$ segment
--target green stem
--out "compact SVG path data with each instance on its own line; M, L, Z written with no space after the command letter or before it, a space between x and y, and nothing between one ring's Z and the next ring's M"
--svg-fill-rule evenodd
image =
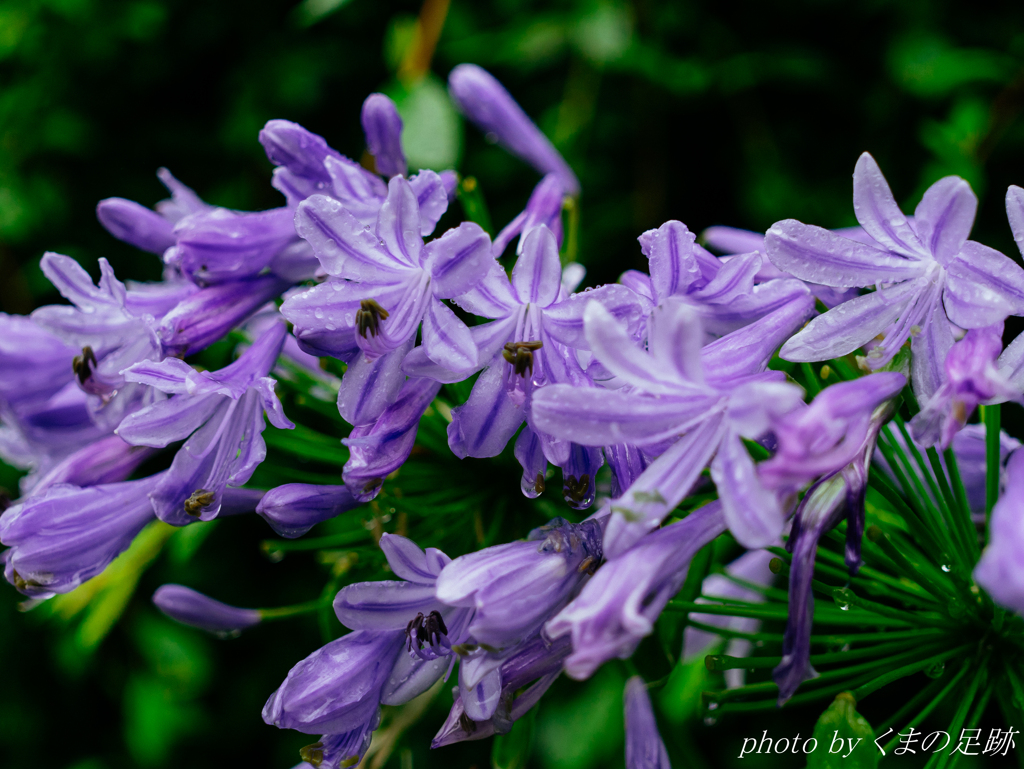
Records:
M998 498L1000 482L1001 454L1000 449L1001 415L1001 405L980 406L981 417L985 427L986 459L986 495L985 500L986 522L990 520L992 510Z
M915 612L910 612L866 599L858 595L848 588L836 588L833 592L834 598L838 604L846 603L851 606L855 606L880 616L901 620L912 618L907 620L919 624L932 627L949 629L956 627L947 618L937 613Z
M565 247L561 256L561 261L563 266L569 263L576 261L579 247L580 215L580 207L579 196L575 197L566 197L563 206L567 213L567 222L565 242Z
M957 460L955 455L951 448L945 450L943 454L952 484L954 493L962 509L969 512L970 508L965 489L959 471ZM974 558L970 564L971 569L977 560L978 554L977 538L972 526L971 535L971 540L973 547Z
M258 609L263 620L275 620L288 618L299 615L312 613L331 603L330 599L325 600L322 596L322 598L290 606Z
M991 687L985 688L979 701L975 704L975 696L987 677L987 670L986 663L989 655L985 655L965 695L962 699L950 725L950 736L958 740L969 710L974 705L971 715L972 719L980 716L991 692ZM950 759L953 751L936 754L937 761L935 765L936 769L942 769ZM952 741L949 747L954 747Z
M735 603L726 604L712 604L678 601L670 601L665 611L692 612L711 615L744 617L765 620L787 620L789 615L788 607L781 605L777 607ZM900 627L913 627L912 623L906 621L880 617L866 612L845 612L838 610L832 612L815 608L815 620L822 623L843 626L860 626L864 625Z
M807 386L807 395L812 399L818 395L821 391L821 385L815 372L810 363L804 362L801 365L801 369L804 375L804 379Z
M261 548L265 554L270 555L276 552L281 553L288 552L327 549L359 544L370 538L370 531L362 530L334 535L309 539L285 541L281 540L264 540L261 544Z
M969 663L964 663L954 677L943 685L941 678L936 680L922 691L905 706L879 727L876 732L883 733L928 698L935 689L942 687L941 691L931 699L928 703L905 727L913 728L922 723L939 704L943 701L966 674L970 666ZM898 732L883 748L887 755L899 740Z
M944 661L956 655L967 651L971 648L971 644L966 644L952 649L948 649L940 653L895 669L888 672L860 687L853 692L855 699L859 702L866 696L895 681ZM923 650L914 652L919 655Z
M919 637L898 642L886 643L840 652L832 652L809 656L812 666L842 663L852 660L884 656L894 652L901 652L912 646L920 647ZM736 657L725 655L707 655L706 664L709 670L750 669L776 667L782 658L768 657Z

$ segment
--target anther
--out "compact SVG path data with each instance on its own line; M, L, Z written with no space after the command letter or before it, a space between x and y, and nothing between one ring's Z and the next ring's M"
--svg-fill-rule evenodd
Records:
M87 345L82 348L82 354L74 357L72 364L72 369L80 384L85 385L86 381L91 377L93 371L98 363L94 353L91 347Z
M301 759L315 767L319 767L322 764L324 755L324 748L322 740L317 742L303 747L299 750L299 755Z
M360 301L360 310L356 311L355 324L359 334L365 339L368 333L375 337L379 334L381 321L389 317L389 312L373 299L365 299Z
M546 488L544 477L542 473L538 472L536 478L534 485L534 489L538 495L544 492Z
M473 720L469 718L467 714L464 711L459 717L459 724L464 732L471 734L476 731L477 725Z
M203 508L209 506L215 500L215 493L205 489L200 489L193 492L191 496L184 502L184 510L187 515L194 517L200 517Z
M526 377L527 370L532 377L534 363L533 352L542 348L543 344L541 341L526 341L524 342L511 342L504 345L502 354L504 359L513 366L515 374Z
M363 493L368 493L380 487L383 482L383 478L373 478L367 481L364 485L362 489Z
M414 642L418 647L422 642L430 646L439 645L442 636L446 636L448 631L443 619L439 612L435 610L426 615L418 613L415 618L408 623L406 631L408 642L408 650L413 651Z
M578 480L573 474L564 479L563 490L566 501L571 501L580 504L585 500L590 484L589 474L582 474Z

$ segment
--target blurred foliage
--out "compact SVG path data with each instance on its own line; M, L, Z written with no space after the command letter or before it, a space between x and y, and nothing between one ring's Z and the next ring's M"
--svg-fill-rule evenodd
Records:
M582 181L580 254L591 286L645 265L635 238L644 230L676 217L697 231L717 223L762 230L784 216L833 227L853 224L849 178L860 151L874 153L900 201L911 206L934 179L953 172L968 179L982 198L974 237L1017 258L1003 210L1004 189L1024 177L1024 14L1011 2L801 0L789 3L715 3L704 0L429 1L444 28L420 22L420 3L353 0L245 3L234 0L0 0L0 310L20 313L59 298L37 268L43 250L66 252L94 271L97 257L107 256L122 278L157 279L159 261L111 239L93 217L97 200L116 195L151 204L165 195L153 172L165 165L212 203L251 210L281 204L256 134L271 117L298 121L353 158L365 153L358 112L365 95L379 89L395 98L406 122L406 148L413 166L456 167L479 186L462 185L462 199L501 227L520 210L538 176L460 120L444 93L447 71L462 60L478 63L497 74L572 164ZM309 737L264 726L259 709L293 664L342 631L329 609L222 640L174 624L154 611L147 598L162 582L181 582L239 606L276 606L317 599L345 582L386 577L375 539L387 529L455 554L518 536L566 509L551 491L532 503L521 498L513 458L461 463L444 450L444 414L435 410L426 417L414 461L388 482L378 500L293 542L278 541L255 515L173 530L155 523L101 578L29 612L12 589L0 590L0 654L8 662L0 707L0 765L14 769L117 769L121 767L291 767ZM668 675L655 699L668 749L677 766L795 766L783 757L751 756L737 763L743 736L812 732L821 707L799 707L706 725L700 720L699 694L715 676L698 661L673 666L676 628L644 643L631 664L611 663L586 683L559 679L534 716L502 738L429 751L427 745L451 704L445 686L402 708L389 708L366 765L578 768L622 766L621 686L635 665L650 681ZM285 407L301 429L266 432L270 456L252 481L258 487L292 481L335 482L347 456L330 386L291 370L280 375ZM705 553L705 571L733 556L727 544ZM208 350L203 365L222 365L234 344ZM444 390L441 405L464 401L464 384ZM15 489L17 474L4 466L0 484Z

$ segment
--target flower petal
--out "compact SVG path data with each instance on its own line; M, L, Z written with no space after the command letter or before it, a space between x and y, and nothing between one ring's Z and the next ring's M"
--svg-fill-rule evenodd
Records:
M930 185L916 209L913 226L925 247L940 263L945 264L959 253L970 233L976 215L978 200L967 182L958 176L947 176Z
M419 173L409 178L409 183L418 202L420 223L420 233L424 238L432 233L438 221L448 208L448 197L445 183L441 176L430 170L421 170Z
M314 195L299 204L295 214L295 226L297 234L307 241L326 273L351 279L377 282L381 280L381 273L394 273L411 267L386 250L375 235L337 200L323 195Z
M466 403L452 410L453 421L448 428L448 443L454 454L461 458L498 456L518 429L525 416L523 409L515 405L508 396L504 382L503 369L506 365L501 359L497 359L480 374Z
M420 254L423 246L422 237L419 230L419 207L417 199L409 183L404 177L396 176L388 183L388 195L379 212L376 229L376 233L390 254L397 260L411 267L421 266Z
M394 401L406 378L401 368L403 359L412 347L413 340L409 339L403 346L372 361L363 354L350 364L342 380L338 396L339 414L351 425L362 425L374 422L389 404Z
M431 274L433 294L439 298L451 298L468 292L483 280L495 263L491 253L490 238L480 226L472 222L464 222L458 227L450 230L424 247L423 252L423 267Z
M765 241L768 257L776 267L806 282L835 287L860 287L873 285L877 283L905 281L921 275L926 266L924 261L916 258L904 258L868 245L842 237L828 230L789 219L775 223L767 232Z
M452 310L437 299L433 297L428 303L422 326L423 345L427 356L437 364L451 371L462 371L468 374L478 366L478 350L469 329L455 314Z
M943 301L950 320L959 326L967 329L984 327L1004 320L1007 315L1024 315L1024 270L1008 257L997 251L974 241L967 241L960 252L948 265Z
M766 490L760 481L753 462L738 434L730 432L719 447L718 452L711 466L711 474L719 493L726 522L732 534L740 544L749 549L765 547L779 543L785 520L777 498L774 494Z
M927 287L926 279L918 278L850 300L813 319L806 327L792 337L781 349L780 355L783 359L793 361L817 361L828 360L854 351L881 333L900 316L917 295Z
M376 581L351 584L341 589L333 603L335 612L340 622L349 629L382 631L391 630L404 630L417 613L428 614L432 611L439 611L445 607L434 597L434 586L403 581Z
M645 232L638 238L642 252L649 259L649 268L656 299L660 301L675 294L686 293L693 283L702 279L702 275L693 251L695 236L682 222L672 220L662 225L658 229Z
M508 277L502 267L496 262L492 262L485 276L468 292L454 298L454 302L466 311L482 317L495 319L507 317L522 306L514 292Z
M561 268L555 236L546 226L541 225L524 234L522 252L512 270L511 283L521 303L534 303L541 307L547 308L557 300L561 283Z
M905 216L898 206L886 181L873 157L865 151L859 158L855 168L853 183L854 188L853 199L856 217L864 230L882 246L896 253L915 259L927 256L928 252Z
M545 331L558 342L574 349L589 349L584 329L584 316L586 307L591 301L600 303L616 320L625 323L627 333L634 335L644 317L642 307L636 295L629 289L621 285L609 284L571 296L547 308L543 314L543 322Z

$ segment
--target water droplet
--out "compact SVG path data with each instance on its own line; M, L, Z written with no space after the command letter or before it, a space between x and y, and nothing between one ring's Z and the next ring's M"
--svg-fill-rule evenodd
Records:
M941 564L941 570L946 573L949 573L951 570L951 566L947 564L943 564L942 566Z
M840 610L844 611L848 611L850 607L849 602L840 598L837 595L834 599L836 605Z
M711 716L704 717L704 724L707 726L713 726L717 723L717 719Z
M710 711L715 710L719 707L719 703L712 701L707 704L707 709Z
M945 670L945 662L938 662L928 668L925 672L928 677L935 679L942 677Z
M764 646L764 641L759 639L759 640L755 641L754 646L758 648L760 648Z
M320 308L316 308L314 312L314 314L317 319L321 319L324 317L324 313L322 309Z

